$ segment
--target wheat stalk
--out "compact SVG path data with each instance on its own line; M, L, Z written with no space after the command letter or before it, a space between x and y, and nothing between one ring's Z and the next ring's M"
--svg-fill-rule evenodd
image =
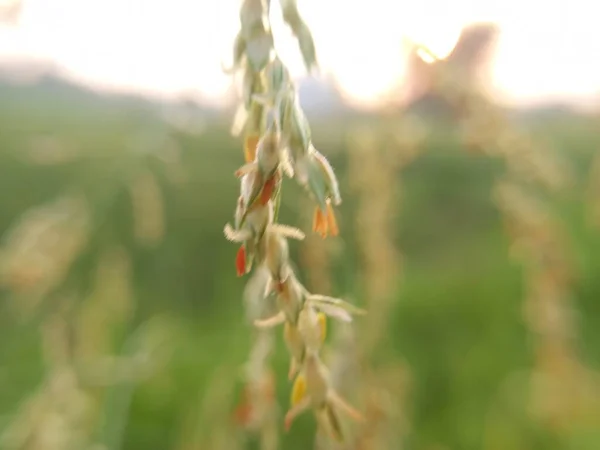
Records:
M357 386L365 406L367 421L357 429L351 446L347 447L353 449L402 448L401 440L407 429L403 408L403 400L408 384L406 369L401 363L394 361L383 366L374 362L371 356L380 345L383 337L389 333L388 318L393 307L402 272L401 256L395 243L394 230L399 204L397 189L401 182L401 170L415 158L421 148L422 130L417 124L403 117L390 117L392 127L385 120L381 129L361 129L349 135L350 158L349 163L349 179L353 181L351 186L359 198L358 209L356 213L357 243L361 253L361 268L363 289L368 300L369 316L361 328L361 339L354 343L358 361L356 365L360 371L361 387Z

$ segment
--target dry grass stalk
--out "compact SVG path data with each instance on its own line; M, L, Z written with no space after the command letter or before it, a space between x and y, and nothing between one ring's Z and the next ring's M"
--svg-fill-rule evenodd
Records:
M132 309L128 255L121 251L111 251L100 260L95 287L91 297L82 302L77 293L65 294L61 284L70 264L83 247L88 215L76 215L83 210L80 203L58 203L48 210L38 209L24 217L20 223L20 232L13 232L4 251L8 267L14 271L23 266L14 261L31 261L31 254L44 253L57 269L41 271L36 283L27 284L26 288L44 298L52 294L52 311L44 318L41 337L46 375L40 387L29 397L25 399L0 438L2 448L13 450L78 450L90 448L105 448L99 443L95 443L95 436L100 418L102 397L107 388L116 383L135 381L149 374L159 359L148 351L154 337L148 334L149 340L142 337L134 353L125 357L113 357L113 329L129 320ZM23 285L8 285L15 290L22 290ZM64 244L63 253L57 250L60 243ZM35 305L28 305L27 311L32 312ZM27 236L31 240L30 245L24 245Z
M107 387L122 381L138 380L148 375L158 360L155 354L149 355L147 346L154 337L148 334L149 340L143 339L137 352L128 357L113 358L112 331L114 326L129 319L131 301L129 284L128 260L123 252L109 252L108 258L101 260L95 291L87 302L77 303L75 297L62 297L58 299L56 310L45 319L42 329L43 351L47 375L38 391L26 399L2 437L2 448L14 450L77 450L91 448L96 445L94 434L98 425L102 397Z
M276 379L268 360L272 350L273 342L273 337L269 332L259 331L256 338L247 363L245 373L245 384L243 394L243 403L236 409L236 418L238 422L243 424L247 430L250 430L259 435L260 448L266 450L275 450L279 447L280 439L279 426L281 418L280 410L276 397Z
M86 244L90 233L90 217L88 204L80 196L66 195L54 201L32 209L22 215L11 229L5 234L3 247L0 251L0 283L15 294L15 311L25 316L33 313L39 303L58 287L69 271L73 262Z
M553 158L548 149L517 130L488 98L479 86L462 84L455 69L439 60L435 67L435 88L453 107L465 129L465 140L470 147L504 159L506 166L506 176L495 184L494 197L504 216L508 232L513 242L511 252L523 265L527 296L525 304L525 320L535 338L534 368L532 374L532 411L535 417L553 431L567 433L586 423L598 412L599 385L593 381L597 377L581 364L575 343L576 330L570 304L571 265L563 231L558 220L551 212L549 206L536 191L540 188L550 193L556 193L569 183L569 173L564 163Z
M73 351L68 320L66 316L73 303L65 298L59 310L47 318L42 328L42 335L44 346L44 355L47 367L47 376L40 388L25 400L9 426L0 437L1 447L9 450L73 450L85 448L92 424L93 400L83 389L71 363Z
M356 219L357 228L356 237L362 253L361 281L369 312L361 330L361 338L358 342L347 336L342 342L340 351L350 345L354 350L338 356L337 367L354 367L361 384L360 393L365 411L366 422L355 429L351 443L339 448L360 450L402 447L402 439L408 427L402 408L408 383L406 369L402 364L393 362L385 367L374 365L369 356L380 346L388 328L387 319L392 309L401 271L400 257L395 244L395 220L399 203L396 189L401 169L416 156L420 147L422 135L419 128L405 120L395 121L393 128L379 132L372 130L362 130L351 136L349 178L352 182L352 189L358 194L359 204ZM348 388L357 391L357 385Z
M349 172L349 178L352 182L352 189L358 194L359 204L356 219L356 237L363 261L361 269L363 289L369 306L369 314L365 321L365 329L361 339L364 354L368 354L380 341L386 329L385 320L393 306L393 301L401 274L401 257L395 245L396 219L400 202L399 191L401 169L412 161L418 153L423 136L422 131L417 125L405 119L399 119L390 130L386 129L382 132L364 130L351 137L351 148Z
M208 383L203 395L198 404L193 406L189 414L184 418L180 440L174 447L178 450L240 450L244 448L243 440L230 418L229 406L233 400L235 381L235 370L227 365L223 365L216 368L213 375Z

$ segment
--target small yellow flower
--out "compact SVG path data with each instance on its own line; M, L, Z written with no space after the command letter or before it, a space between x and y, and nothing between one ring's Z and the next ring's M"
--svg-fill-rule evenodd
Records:
M290 401L291 406L293 407L300 403L300 402L306 395L306 378L302 375L298 375L295 380L292 390Z
M323 312L319 312L318 314L317 312L317 321L320 332L321 344L323 344L326 338L327 334L327 320L326 316Z

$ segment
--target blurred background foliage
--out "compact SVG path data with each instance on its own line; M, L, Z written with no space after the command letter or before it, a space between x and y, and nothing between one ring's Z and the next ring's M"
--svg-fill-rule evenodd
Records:
M7 434L26 436L27 423L41 424L43 414L29 411L19 427L14 422L43 386L49 385L52 406L73 409L67 386L84 387L85 403L100 406L87 420L80 408L61 430L68 434L80 428L108 449L204 449L203 439L223 422L230 422L242 388L240 373L250 347L242 300L243 282L235 277L235 248L223 238L223 225L231 220L238 187L232 173L242 162L241 144L228 133L233 111L213 112L188 104L155 104L137 98L100 95L50 78L29 86L0 85L0 232L3 238L0 343L0 429L9 443ZM530 418L527 375L534 361L531 335L523 321L524 288L521 268L509 258L510 242L492 197L492 185L504 172L502 161L465 150L451 121L419 114L414 119L427 130L421 153L402 170L402 183L393 197L398 206L392 243L402 252L402 273L396 277L397 293L376 358L403 361L410 374L410 386L403 408L408 419L406 449L597 449L600 444L600 421L559 436ZM600 145L597 118L564 111L515 115L511 120L551 146L574 174L567 190L551 197L551 208L566 229L575 274L571 294L576 317L578 358L592 370L600 370L600 231L590 220L589 186L592 163ZM407 119L399 112L384 116L348 114L331 119L309 116L316 145L328 156L339 175L344 202L340 209L341 236L331 264L332 295L349 296L362 305L356 221L357 199L349 190L350 131L361 125L374 132ZM310 449L314 427L311 417L303 417L283 439L282 449ZM284 186L282 223L302 224L301 193L291 182ZM280 341L274 357L279 402L287 405L286 354ZM52 366L48 359L72 367L78 381L47 382ZM62 350L52 349L52 317L62 319ZM17 234L25 220L40 224L41 231ZM24 438L21 448L72 448L62 444L37 446ZM60 427L53 421L47 431L57 441ZM291 244L295 262L301 244ZM304 280L306 267L298 266Z

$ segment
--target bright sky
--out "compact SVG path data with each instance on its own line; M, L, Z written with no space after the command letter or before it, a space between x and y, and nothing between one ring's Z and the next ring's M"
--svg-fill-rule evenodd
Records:
M462 25L480 20L497 22L501 30L494 70L494 83L506 102L530 103L542 100L569 100L579 103L600 99L600 34L597 30L597 8L591 0L423 0L409 2L394 0L298 0L300 10L313 32L322 70L335 76L343 90L356 101L367 101L384 92L403 72L401 43L403 34L424 43L442 56L452 48ZM99 86L168 95L184 92L198 92L209 101L222 101L232 80L221 72L221 62L230 62L232 41L238 28L239 0L23 0L24 4L19 26L15 28L0 28L0 59L28 56L56 61L71 76ZM274 26L282 56L298 76L302 74L302 63L295 43L284 26Z

